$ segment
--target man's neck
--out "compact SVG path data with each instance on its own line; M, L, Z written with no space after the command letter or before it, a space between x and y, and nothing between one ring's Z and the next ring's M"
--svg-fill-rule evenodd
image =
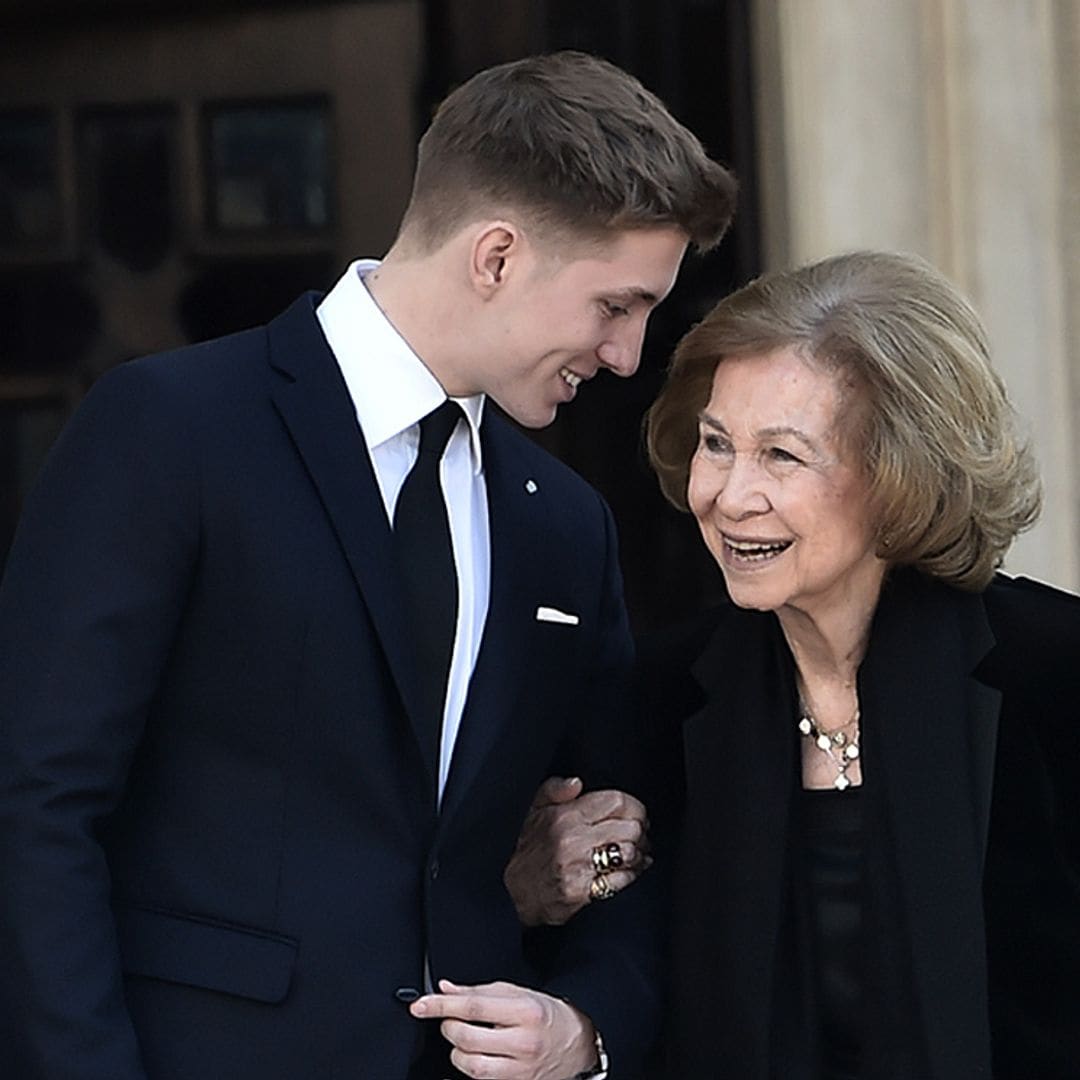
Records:
M392 248L381 264L365 276L364 283L373 299L387 319L440 382L450 396L463 397L475 393L475 389L454 375L460 366L454 361L460 350L458 328L465 320L464 305L468 302L455 287L452 272L438 252L433 255L408 258L397 256Z

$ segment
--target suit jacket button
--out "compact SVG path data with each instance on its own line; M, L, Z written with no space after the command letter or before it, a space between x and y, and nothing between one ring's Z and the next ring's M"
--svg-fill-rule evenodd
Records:
M414 1002L422 996L420 990L414 987L399 987L394 992L395 999L403 1003L408 1004Z
M433 881L438 878L440 870L440 865L438 859L432 861L430 868L430 876Z

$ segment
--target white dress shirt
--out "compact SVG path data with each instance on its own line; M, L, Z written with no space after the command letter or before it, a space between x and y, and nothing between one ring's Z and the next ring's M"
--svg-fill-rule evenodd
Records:
M315 310L325 336L344 376L374 467L388 521L392 524L397 497L419 451L419 421L440 405L447 395L438 381L379 308L363 283L364 275L379 265L377 260L355 261ZM457 576L459 602L453 651L444 710L439 763L438 796L441 800L487 614L490 582L490 546L488 512L479 429L484 403L483 395L454 399L464 411L468 425L457 425L442 458L440 477L448 512ZM597 1033L601 1069L584 1075L601 1080L607 1078L607 1059ZM425 965L426 990L431 991L431 981Z
M360 260L353 263L315 310L321 327L345 379L370 456L390 524L402 485L418 454L420 420L440 405L447 396L442 386L376 304L362 278L380 264L374 260ZM440 477L447 508L457 575L458 601L456 629L443 716L437 796L441 800L487 614L490 579L490 546L487 502L479 431L484 401L483 395L454 399L463 409L467 424L458 424L442 457Z

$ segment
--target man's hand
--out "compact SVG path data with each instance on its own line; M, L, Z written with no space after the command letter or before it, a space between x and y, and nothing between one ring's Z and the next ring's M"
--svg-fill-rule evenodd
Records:
M636 798L620 791L604 790L582 794L581 780L550 777L539 788L523 826L516 849L504 873L504 881L523 925L562 925L590 901L590 888L598 874L593 862L593 850L617 844L619 865L603 875L612 893L625 888L652 864L648 853L646 808Z
M426 994L410 1006L411 1014L422 1019L442 1018L441 1033L452 1044L451 1063L468 1077L490 1080L568 1080L597 1065L594 1029L590 1020L567 1002L543 993L503 982L463 987L444 979L439 981L439 993Z

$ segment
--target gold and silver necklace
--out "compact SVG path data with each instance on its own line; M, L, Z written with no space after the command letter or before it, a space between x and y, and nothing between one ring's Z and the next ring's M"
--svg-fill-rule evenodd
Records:
M803 736L812 739L817 748L823 752L837 769L837 775L832 782L835 789L842 791L846 789L853 783L847 776L847 770L859 757L859 726L860 712L857 706L851 721L828 733L820 728L804 700L800 696L798 730ZM844 729L854 727L853 734L849 737Z

